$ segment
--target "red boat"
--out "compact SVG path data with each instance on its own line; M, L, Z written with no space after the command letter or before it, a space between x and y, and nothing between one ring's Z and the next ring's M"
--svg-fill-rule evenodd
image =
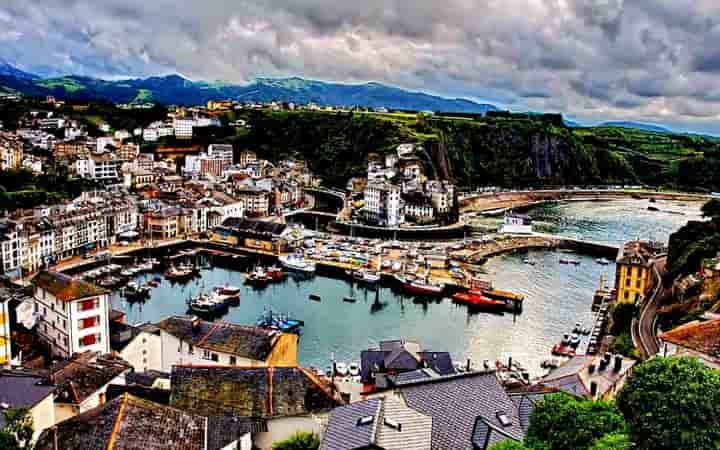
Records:
M472 307L497 310L503 310L507 307L505 301L491 299L485 296L479 291L470 290L466 292L460 292L453 295L453 299L455 302L465 304Z
M429 284L429 283L419 280L413 281L407 281L402 285L405 291L411 294L420 295L437 296L441 296L444 290L444 285Z
M279 268L275 266L274 266L267 268L265 272L268 277L269 277L274 281L281 281L284 277L284 272Z
M560 356L568 356L570 357L575 355L576 351L572 346L561 343L556 343L552 350L552 354Z

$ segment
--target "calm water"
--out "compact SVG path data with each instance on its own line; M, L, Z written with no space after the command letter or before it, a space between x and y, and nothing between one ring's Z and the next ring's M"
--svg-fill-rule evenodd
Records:
M591 298L602 274L612 283L613 265L601 266L593 258L580 255L572 256L582 262L580 266L560 265L558 259L564 254L548 251L495 257L486 264L486 278L493 281L497 287L523 293L527 297L522 315L469 314L465 307L455 305L448 300L420 304L387 288L368 290L345 281L317 276L310 279L290 279L262 290L244 286L240 306L231 309L223 320L248 324L254 323L266 307L305 320L305 328L300 342L299 359L304 366L328 367L332 353L340 362L358 360L360 351L376 344L381 340L401 337L418 340L428 349L450 351L455 359L470 358L477 362L511 356L535 373L539 373L539 364L549 357L549 349L578 322L589 325ZM662 202L657 204L660 209L685 208L688 216L645 212L646 201L619 201L607 203L573 203L548 206L531 211L531 215L542 221L541 226L551 232L601 241L617 242L636 237L666 240L669 234L697 214L699 205L683 206ZM186 285L172 285L166 281L154 290L151 298L143 305L128 305L117 295L113 300L115 306L125 310L130 323L159 320L171 314L186 313L185 299L203 288L227 283L242 286L242 273L219 268L202 272L201 278ZM354 304L343 302L342 298L351 294L359 300ZM312 293L322 295L322 303L307 300ZM525 256L537 263L533 266L522 263Z

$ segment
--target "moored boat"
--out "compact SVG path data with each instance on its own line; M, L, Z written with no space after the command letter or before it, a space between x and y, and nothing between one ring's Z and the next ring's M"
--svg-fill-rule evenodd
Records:
M174 267L174 266L164 273L165 278L172 281L177 281L190 279L194 276L194 272L185 267Z
M500 311L506 309L506 303L503 301L489 298L483 295L481 291L471 290L469 291L455 293L452 298L454 302L464 304L471 307Z
M283 256L279 256L279 261L282 266L289 270L305 273L315 273L316 269L316 265L314 263L307 261L302 255L294 254L293 255Z
M442 296L445 288L445 284L435 284L431 283L426 280L417 279L412 281L406 281L403 285L404 290L409 293L419 295L438 296Z

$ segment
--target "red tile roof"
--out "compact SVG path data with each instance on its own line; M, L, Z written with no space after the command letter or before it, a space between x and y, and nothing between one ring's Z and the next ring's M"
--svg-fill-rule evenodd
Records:
M678 327L659 336L662 340L668 342L715 357L720 357L720 320L702 321L694 321Z
M36 275L32 281L35 286L44 290L50 293L57 299L61 301L70 301L83 298L107 294L107 290L81 280L76 280L66 274L55 272L43 271Z

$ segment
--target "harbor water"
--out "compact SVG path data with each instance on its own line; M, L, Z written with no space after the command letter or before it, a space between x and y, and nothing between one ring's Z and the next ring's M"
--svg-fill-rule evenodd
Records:
M549 358L551 347L578 322L590 327L592 297L602 275L609 283L613 282L614 264L599 265L592 256L571 255L580 265L560 264L560 259L569 257L566 253L551 251L533 251L494 257L485 264L488 278L496 287L524 294L526 298L522 314L515 316L511 314L470 313L466 308L450 301L413 298L384 287L375 290L344 280L325 277L288 277L282 282L258 289L245 285L242 272L218 267L202 270L200 277L186 284L172 284L164 279L145 303L129 304L118 293L113 296L114 307L126 311L128 323L153 322L173 314L186 314L186 298L224 283L243 287L239 307L232 307L222 320L243 324L254 324L266 308L303 320L305 324L299 347L299 363L305 366L327 368L333 354L338 361L358 361L361 350L377 345L380 340L402 338L418 340L426 349L450 352L456 360L465 361L468 357L476 364L511 357L520 362L534 375L540 374L540 363ZM663 240L688 220L699 217L699 204L684 205L671 202L658 202L658 207L682 211L685 215L646 211L647 201L579 202L543 206L530 211L544 231L575 237L618 244L632 238ZM321 301L309 301L310 294L320 295ZM344 296L357 298L355 303L343 302Z

